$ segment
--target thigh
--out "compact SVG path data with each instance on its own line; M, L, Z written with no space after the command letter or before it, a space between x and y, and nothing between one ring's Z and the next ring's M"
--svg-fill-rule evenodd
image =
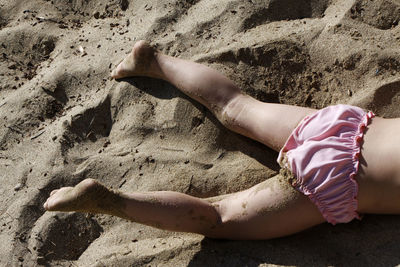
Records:
M220 227L215 229L216 237L232 239L267 239L285 236L296 233L321 223L325 221L316 206L310 201L308 197L292 188L282 175L278 175L247 190L230 195L214 204L220 213L222 222Z
M244 95L240 95L228 104L225 113L230 122L227 126L232 130L256 140L268 146L277 151L281 149L289 136L294 129L304 117L317 111L314 109L289 105L261 102L249 96Z

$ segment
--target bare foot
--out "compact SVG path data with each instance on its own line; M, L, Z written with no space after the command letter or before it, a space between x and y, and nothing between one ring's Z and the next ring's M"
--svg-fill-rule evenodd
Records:
M65 212L74 211L96 213L102 213L114 215L121 217L126 217L123 212L124 206L124 202L121 196L107 188L93 179L85 179L74 187L64 187L51 192L50 196L44 204L44 208L49 211L67 211Z
M112 78L117 79L133 76L142 76L157 77L156 73L158 69L156 59L157 50L149 45L147 42L141 40L136 43L132 49L131 53L113 70L111 74Z

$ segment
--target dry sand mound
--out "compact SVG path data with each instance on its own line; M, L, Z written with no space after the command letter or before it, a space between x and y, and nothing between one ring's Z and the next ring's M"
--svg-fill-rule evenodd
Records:
M236 82L244 91L260 100L320 108L334 103L348 103L371 109L380 116L391 117L400 116L400 0L323 0L218 1L68 0L0 1L0 196L0 265L125 266L190 266L327 265L392 266L400 264L399 216L365 216L363 221L337 226L323 225L297 235L276 240L253 242L213 241L197 235L165 232L108 216L93 216L45 212L41 205L52 190L61 186L73 185L87 177L95 178L109 186L126 191L141 190L174 190L204 197L245 189L277 173L276 153L261 145L224 129L204 107L192 101L165 82L144 78L128 79L119 83L109 79L109 72L129 51L136 39L150 40L166 53L206 64L220 70Z

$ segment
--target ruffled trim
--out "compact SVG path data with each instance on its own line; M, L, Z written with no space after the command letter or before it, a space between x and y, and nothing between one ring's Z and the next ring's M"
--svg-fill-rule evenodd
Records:
M352 161L353 169L349 176L348 185L349 186L347 191L342 194L346 195L347 193L348 196L345 203L347 207L352 207L352 214L347 214L346 218L351 218L344 220L339 220L338 217L337 211L332 210L331 207L332 203L328 203L321 198L320 194L311 192L304 186L299 184L295 185L296 188L306 193L312 202L315 203L318 208L321 212L326 221L334 225L338 223L343 223L348 222L355 218L360 220L361 218L360 214L357 212L358 208L358 202L357 198L358 194L358 184L355 178L359 170L361 147L363 140L366 128L375 114L370 111L364 115L362 120L358 127L356 135L354 136L353 143Z
M349 144L349 150L351 150L351 156L349 153L349 159L352 166L350 174L346 174L351 178L344 181L343 187L333 189L329 191L324 190L315 192L315 189L311 190L310 191L306 184L302 184L302 179L295 178L287 157L285 147L281 151L279 155L278 161L282 168L292 172L292 175L287 175L288 171L284 172L292 186L309 197L312 202L317 206L326 221L334 225L338 223L347 222L355 218L360 219L361 218L357 211L358 207L358 202L357 198L358 192L358 184L355 177L359 169L361 148L366 128L375 114L371 112L367 112L360 117L360 121L358 127L353 134L352 144ZM342 211L343 207L347 207L345 215ZM347 188L343 191L338 192L338 190L343 190L343 188Z
M360 163L361 146L362 144L366 128L370 124L371 120L375 115L371 110L364 115L362 122L359 124L358 131L358 132L354 139L354 145L356 148L354 152L353 153L353 157L352 157L354 169L353 168L353 172L350 173L350 181L353 183L354 187L354 193L352 201L352 207L354 204L355 208L354 217L360 220L361 218L358 212L357 213L358 207L358 202L357 198L358 194L358 184L355 178L358 172Z

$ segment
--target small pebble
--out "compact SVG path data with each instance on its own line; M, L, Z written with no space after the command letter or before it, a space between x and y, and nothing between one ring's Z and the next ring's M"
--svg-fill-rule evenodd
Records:
M101 14L97 11L96 11L93 13L93 17L97 19L99 19L100 15Z
M14 187L14 191L18 191L24 186L20 183L19 183Z

